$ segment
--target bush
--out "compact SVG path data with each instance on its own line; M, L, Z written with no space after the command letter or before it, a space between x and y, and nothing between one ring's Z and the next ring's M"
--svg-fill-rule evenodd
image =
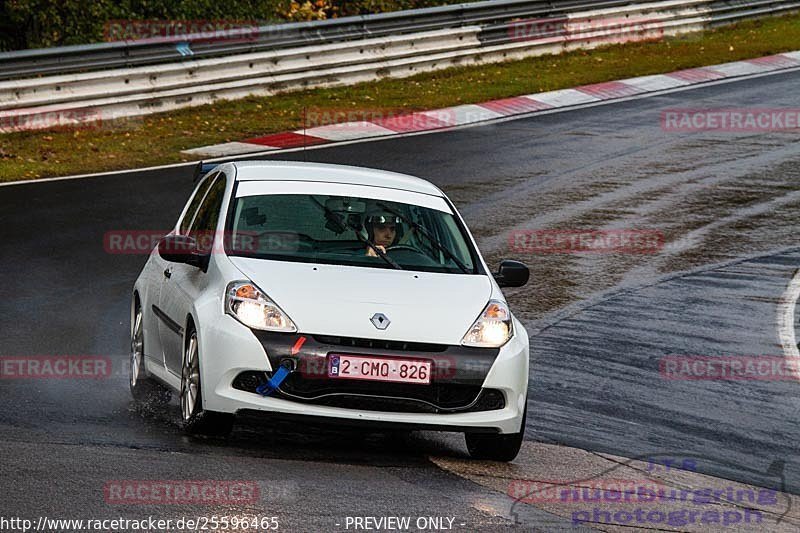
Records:
M459 1L435 0L336 0L331 3L338 8L338 12L340 16L344 16L385 12L437 6L458 3L463 3Z
M456 3L452 0L227 0L91 0L0 0L0 51L102 42L106 40L106 26L110 21L135 20L215 20L269 23L285 21L313 20Z
M459 2L452 0L339 0L303 0L299 1L290 1L288 9L278 10L283 19L295 21L308 20L319 20L338 17L395 11L458 3Z
M216 0L150 0L145 2L132 0L93 0L88 2L84 0L0 0L0 19L7 24L0 37L0 47L5 50L13 49L34 48L101 42L105 40L104 31L109 20L230 20L274 22L279 20L277 13L278 5L285 3L280 0L227 0L223 2Z

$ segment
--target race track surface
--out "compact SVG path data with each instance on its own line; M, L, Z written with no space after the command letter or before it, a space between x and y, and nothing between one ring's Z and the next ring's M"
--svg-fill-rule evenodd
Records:
M278 516L282 531L344 530L347 516L454 517L452 528L467 531L566 527L572 531L567 512L515 504L493 480L525 478L529 465L561 461L560 479L582 468L570 462L573 448L631 459L655 455L695 459L697 473L792 493L800 491L797 380L665 380L659 365L663 356L787 356L778 330L788 308L785 293L800 264L797 215L800 204L800 155L797 131L674 133L661 129L661 111L676 108L800 108L799 73L788 73L670 94L454 131L272 155L270 159L305 160L381 168L418 175L441 187L460 209L492 268L503 258L518 258L531 265L531 283L506 293L513 310L531 333L532 360L526 447L517 467L480 463L481 476L467 475L466 450L460 435L363 433L242 420L228 441L187 438L180 432L176 402L164 413L143 412L133 407L127 385L130 290L146 256L106 253L103 235L113 230L170 230L192 187L190 168L167 169L0 188L0 258L0 356L77 354L109 356L114 366L110 378L94 380L0 379L0 516L82 518L209 515L209 508L107 503L103 490L110 479L254 479L261 484L261 499L242 508L214 509L214 513ZM529 253L511 249L515 231L544 229L586 230L633 229L661 232L665 245L652 253Z

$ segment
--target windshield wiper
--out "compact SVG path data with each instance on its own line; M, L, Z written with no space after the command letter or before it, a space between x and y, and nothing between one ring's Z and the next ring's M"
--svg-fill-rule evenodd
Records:
M325 213L328 220L342 228L348 228L353 230L359 241L366 245L375 252L377 256L381 258L396 269L403 270L401 266L384 252L370 239L362 235L359 228L351 223L323 204L313 196L310 196L313 202L321 208Z
M398 217L428 239L430 243L451 258L456 265L460 268L463 273L468 274L470 271L457 256L423 228L420 224L409 219L396 210L383 203L380 202L376 205Z

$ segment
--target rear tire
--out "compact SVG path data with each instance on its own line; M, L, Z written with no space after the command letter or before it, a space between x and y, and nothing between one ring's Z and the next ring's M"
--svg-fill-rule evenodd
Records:
M129 384L132 396L137 403L145 407L160 407L168 404L171 399L171 391L148 375L145 368L144 357L143 313L137 298L132 327Z
M527 402L523 414L521 427L519 433L507 434L481 434L465 433L465 440L470 456L474 459L491 460L498 461L509 462L516 458L523 442L526 424L527 412Z
M191 324L187 332L187 340L183 358L180 396L181 412L184 431L189 434L196 435L218 436L222 437L226 436L232 431L235 415L204 410L202 406L202 391L200 373L200 351L196 331Z

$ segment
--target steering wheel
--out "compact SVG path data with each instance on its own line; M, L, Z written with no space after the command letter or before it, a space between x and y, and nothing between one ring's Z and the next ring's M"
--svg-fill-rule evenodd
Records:
M418 249L410 245L406 244L397 244L386 248L386 252L401 251L406 251L413 252L418 254L427 255Z
M426 253L410 245L404 244L399 244L387 248L386 253L391 256L396 257L401 261L404 254L415 254L413 258L406 255L406 257L410 263L419 266L440 266L437 262Z

